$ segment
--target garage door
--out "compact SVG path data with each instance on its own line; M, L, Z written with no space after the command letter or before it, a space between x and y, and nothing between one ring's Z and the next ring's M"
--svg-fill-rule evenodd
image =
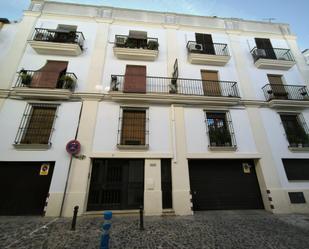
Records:
M49 189L54 167L54 162L0 162L0 215L42 215Z
M221 210L244 209L262 209L263 207L260 190L255 171L254 162L250 160L189 160L190 185L192 196L193 208L195 211L200 210Z

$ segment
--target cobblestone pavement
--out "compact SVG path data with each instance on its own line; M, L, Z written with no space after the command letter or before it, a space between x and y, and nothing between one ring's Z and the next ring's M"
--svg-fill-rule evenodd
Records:
M309 215L292 214L288 215L273 215L263 211L210 211L208 212L199 212L193 216L157 217L145 217L145 231L138 231L138 216L126 217L122 216L114 217L112 223L110 249L121 248L131 249L135 248L152 249L171 249L175 248L184 249L210 248L215 249L260 249L309 249ZM100 226L103 222L101 217L84 216L78 218L76 231L70 231L71 219L63 218L58 219L52 218L30 217L0 217L0 249L23 249L99 249L100 237Z

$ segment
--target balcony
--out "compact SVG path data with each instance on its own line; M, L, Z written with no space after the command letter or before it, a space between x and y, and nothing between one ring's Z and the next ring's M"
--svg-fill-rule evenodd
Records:
M199 44L194 41L190 41L187 43L188 55L188 61L193 64L209 65L218 66L223 66L227 64L230 59L230 55L228 49L227 44L215 43L211 44L209 47L205 47L204 48L202 44Z
M275 48L265 49L261 49L254 47L251 51L254 61L254 63L257 68L264 69L288 70L293 67L296 63L295 62L292 54L290 50L288 49Z
M299 101L305 100L309 100L309 96L308 91L306 86L300 85L292 85L272 84L266 84L262 89L264 93L265 99L268 101L275 99L286 100L301 100Z
M130 36L120 35L116 35L115 38L115 44L113 49L114 53L114 54L118 59L135 60L152 61L156 60L156 59L158 55L158 49L159 45L158 40L157 38L149 38L141 39L131 38Z
M82 32L62 30L54 30L50 29L36 28L32 38L29 43L34 50L39 54L63 55L66 56L77 56L81 54L83 50L83 45L85 39Z
M141 76L134 76L135 83L138 87L134 89L128 87L128 82L126 86L126 76L127 78L127 82L131 81L130 76L120 75L111 75L111 91L117 92L130 93L141 93L177 95L203 96L225 98L239 98L239 95L237 86L237 82L229 81L212 81L196 79L172 78L163 77Z
M14 88L14 93L18 96L24 98L34 98L34 97L42 99L68 99L74 91L76 86L77 78L75 74L70 72L66 72L59 74L56 84L50 85L52 84L47 84L40 78L42 74L47 74L51 72L45 72L30 70L21 70L18 75Z

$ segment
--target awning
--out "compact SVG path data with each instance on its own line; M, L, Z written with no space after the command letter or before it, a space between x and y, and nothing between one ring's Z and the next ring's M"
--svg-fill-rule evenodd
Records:
M140 39L147 39L147 32L141 31L130 30L129 33L129 38Z

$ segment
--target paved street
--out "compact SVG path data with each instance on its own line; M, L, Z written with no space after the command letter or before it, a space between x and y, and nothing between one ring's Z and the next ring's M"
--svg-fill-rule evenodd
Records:
M263 211L214 211L210 212L199 212L193 216L177 217L145 217L145 231L138 231L138 216L124 217L113 217L110 248L135 248L168 249L177 248L184 249L193 248L240 249L244 248L265 249L309 249L309 215L272 215ZM59 219L35 217L0 217L0 248L36 249L99 249L101 217L78 217L77 231L70 231L70 219L63 218Z

